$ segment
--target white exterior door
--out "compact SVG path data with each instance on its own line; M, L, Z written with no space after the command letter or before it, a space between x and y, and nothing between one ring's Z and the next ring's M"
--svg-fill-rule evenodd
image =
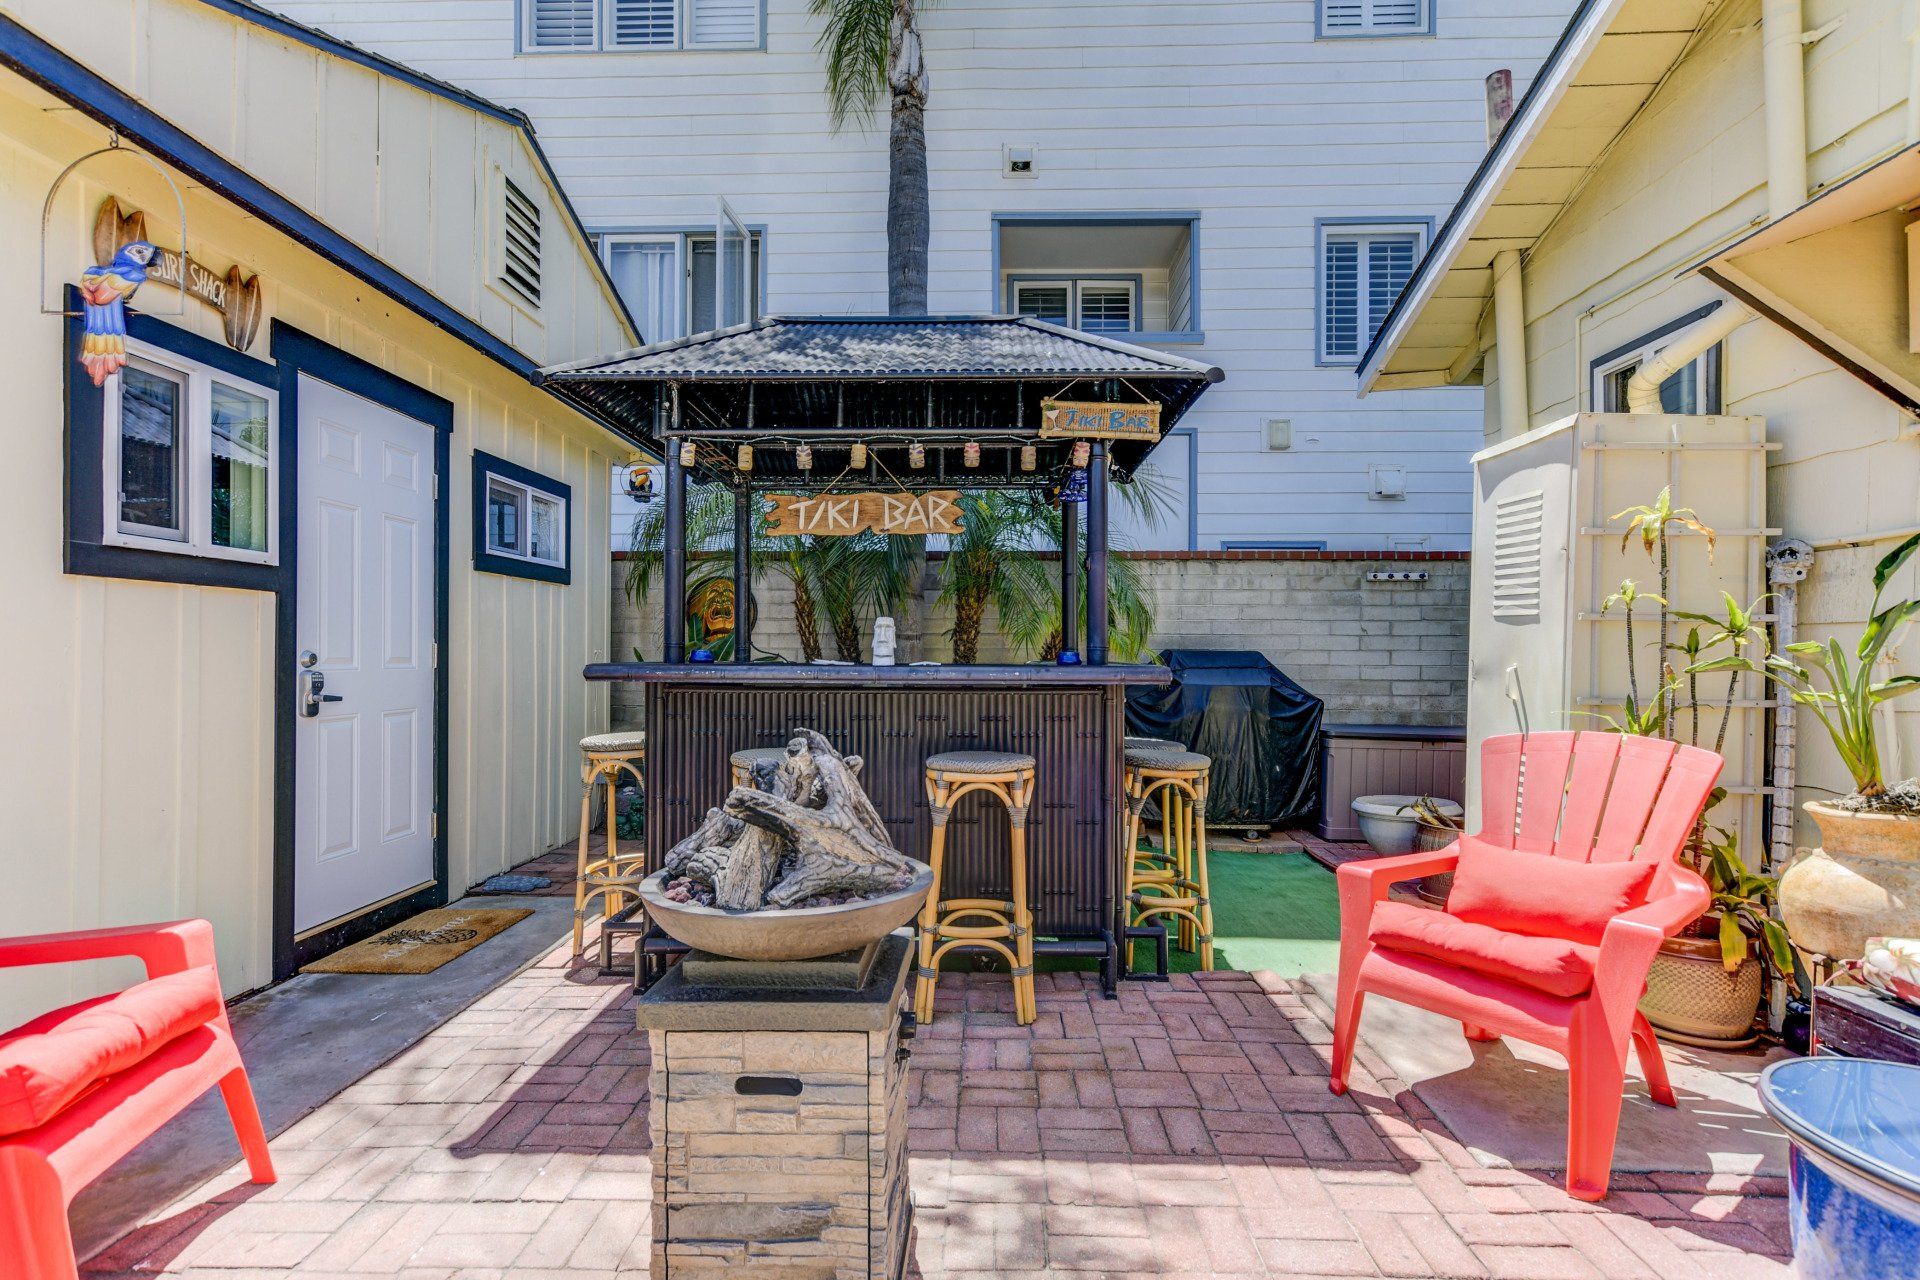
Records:
M295 930L308 931L421 887L433 881L435 520L433 427L304 375L298 391L299 481L296 649L295 820Z

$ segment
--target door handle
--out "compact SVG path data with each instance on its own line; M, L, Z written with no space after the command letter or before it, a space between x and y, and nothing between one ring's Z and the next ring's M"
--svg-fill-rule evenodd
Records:
M304 718L318 717L322 704L343 701L343 695L324 693L326 678L322 671L304 670L298 674L301 686L297 712Z

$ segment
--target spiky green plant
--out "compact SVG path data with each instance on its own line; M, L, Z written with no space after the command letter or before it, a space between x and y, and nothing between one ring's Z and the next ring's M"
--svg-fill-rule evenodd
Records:
M1701 670L1749 670L1789 690L1793 703L1810 709L1828 733L1854 783L1856 795L1869 799L1883 795L1888 788L1880 753L1875 711L1880 704L1920 690L1920 676L1898 675L1876 680L1874 670L1890 643L1920 611L1920 600L1906 599L1883 607L1881 601L1887 584L1920 547L1920 533L1903 542L1880 561L1873 572L1874 593L1867 623L1850 657L1838 638L1789 644L1784 654L1769 654L1759 661L1737 653L1702 664Z
M1696 745L1699 714L1697 683L1699 675L1711 670L1728 669L1728 680L1713 749L1718 754L1723 750L1738 686L1738 669L1710 666L1705 654L1722 647L1731 647L1735 657L1756 643L1764 654L1768 646L1765 629L1755 623L1755 617L1771 594L1764 594L1744 607L1729 593L1722 591L1724 615L1717 617L1707 614L1675 611L1674 617L1715 627L1716 631L1687 650L1689 662L1685 669L1694 710L1695 741ZM1689 635L1697 638L1698 628L1693 628Z
M1649 558L1657 560L1658 595L1653 597L1658 603L1657 639L1663 684L1673 684L1667 678L1666 654L1671 646L1668 599L1671 591L1670 556L1670 531L1675 526L1691 529L1705 537L1708 559L1712 559L1716 536L1715 531L1701 521L1693 508L1674 508L1670 486L1663 488L1653 503L1633 506L1615 514L1611 519L1628 521L1622 537L1622 553L1637 536ZM1670 701L1663 719L1670 730L1672 725ZM1664 695L1670 699L1673 689L1668 687Z

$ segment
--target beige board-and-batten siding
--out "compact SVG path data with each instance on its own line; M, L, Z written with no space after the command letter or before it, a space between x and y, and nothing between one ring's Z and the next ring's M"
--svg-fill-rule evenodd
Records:
M231 994L268 982L272 965L274 596L261 592L70 575L63 571L64 319L43 312L35 295L42 200L65 164L103 144L106 131L8 72L0 72L0 229L16 267L0 276L0 375L9 391L0 437L10 475L10 550L0 560L1 629L0 754L0 936L204 915L215 924L223 986ZM473 572L469 462L478 447L569 483L573 547L605 546L611 439L503 367L200 186L177 177L186 193L191 253L220 269L235 261L262 279L266 313L453 402L449 498L449 798L444 820L452 895L568 835L578 817L577 737L605 725L606 694L579 679L581 665L606 654L608 581L604 557L576 555L571 588ZM242 44L253 58L261 44L252 29L198 31L204 5L167 0L147 5L134 86L165 80L181 86L155 107L229 86ZM93 260L93 215L108 193L149 211L154 239L173 245L167 184L137 161L116 157L69 180L52 212L49 277L70 282ZM0 1025L138 976L130 962L0 973ZM380 113L409 145L447 134L459 121L428 95L379 80ZM127 36L108 24L80 48L112 75L122 69ZM552 342L556 359L620 331L612 314ZM167 322L221 342L219 314L192 300ZM450 230L435 254L474 273L474 244ZM149 314L175 311L178 295L151 284L137 301ZM370 168L354 180L363 206L380 184ZM174 21L195 28L200 40L161 39ZM306 66L303 83L332 79L339 68ZM344 187L351 153L325 179ZM266 324L248 354L269 358ZM470 125L461 146L483 145Z
M1728 296L1701 276L1682 271L1768 216L1767 161L1759 0L1724 5L1529 252L1524 263L1531 427L1596 407L1587 376L1592 360ZM1764 418L1767 441L1765 524L1816 546L1815 567L1799 589L1799 639L1856 641L1867 615L1873 564L1920 523L1920 453L1901 408L1778 325L1759 318L1734 331L1723 346L1724 414ZM1806 65L1809 186L1818 191L1905 145L1911 5L1892 0L1809 7L1808 29L1844 12L1844 21L1808 50ZM1801 715L1794 753L1799 802L1849 790L1852 784L1818 723ZM1920 702L1900 700L1881 713L1896 729L1887 745L1890 776L1910 776L1920 769ZM1837 311L1844 308L1858 273L1845 262L1821 263L1817 288ZM1675 504L1708 507L1721 495L1683 476L1674 491ZM1497 442L1498 361L1488 356L1487 437ZM1718 596L1712 587L1677 591L1679 608L1717 610ZM1662 479L1651 475L1620 503L1653 501ZM1636 549L1628 572L1651 590L1654 571ZM1794 838L1799 845L1817 844L1817 830L1801 815ZM1916 671L1911 639L1894 655L1898 671ZM1911 594L1917 578L1911 565L1888 589ZM1756 830L1747 839L1750 856L1760 847Z
M1151 648L1258 650L1325 703L1327 723L1460 726L1466 718L1468 561L1462 553L1383 553L1252 552L1136 553L1130 557L1152 600L1157 622ZM950 659L951 609L937 603L938 586L932 572L897 620L897 661ZM636 646L649 660L660 658L660 595L635 605L624 589L629 562L621 552L615 558L613 589L613 651L618 660L631 660ZM763 569L756 575L756 647L796 660L800 654L788 581ZM639 686L614 685L612 714L616 726L637 728L640 712ZM980 662L1016 660L988 613L980 645ZM1426 581L1368 581L1369 572L1427 572ZM835 656L822 618L824 656Z

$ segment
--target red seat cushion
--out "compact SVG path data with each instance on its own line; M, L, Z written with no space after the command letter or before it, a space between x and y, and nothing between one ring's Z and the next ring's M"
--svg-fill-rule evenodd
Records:
M1609 921L1644 902L1660 866L1652 861L1587 863L1559 857L1504 849L1471 838L1463 840L1446 910L1458 919L1513 933L1598 944Z
M121 992L56 1009L0 1036L0 1135L26 1131L43 1125L96 1082L135 1065L172 1040L212 1020L221 1010L220 990L214 969L205 967L147 980Z
M1552 995L1571 998L1591 989L1598 948L1584 943L1513 933L1460 919L1447 912L1392 901L1376 904L1368 937L1378 946L1437 959L1470 970L1519 983Z

